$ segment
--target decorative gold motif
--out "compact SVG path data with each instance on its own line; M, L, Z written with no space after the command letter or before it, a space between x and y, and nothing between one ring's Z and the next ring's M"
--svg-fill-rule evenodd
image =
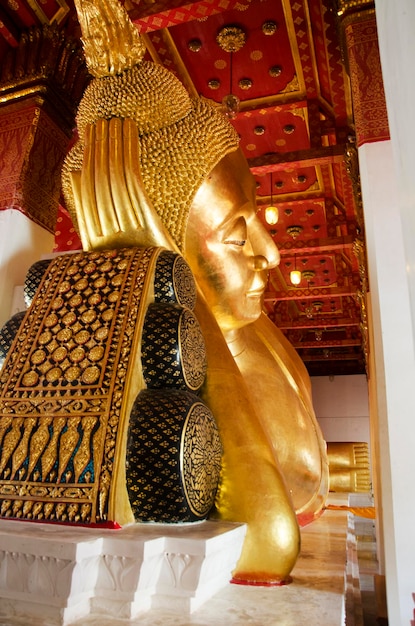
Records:
M219 79L211 79L208 81L208 85L210 89L215 90L219 89L220 85L221 84Z
M30 444L29 459L27 475L31 475L50 438L49 428L52 426L53 416L50 415L39 418L39 425L37 430L32 436Z
M238 84L241 90L248 90L252 87L253 83L253 81L249 78L243 78L239 80Z
M360 328L362 339L363 350L365 357L366 368L369 362L369 335L368 328L367 305L367 301L368 281L367 272L366 251L363 239L360 237L353 242L353 251L358 261L360 280L361 288L357 293L357 297L360 309Z
M298 77L295 75L292 80L288 83L284 89L282 89L280 93L289 93L298 92L300 88L299 84Z
M299 236L302 232L303 231L303 227L299 225L291 225L286 228L286 232L294 239Z
M269 21L264 22L262 26L262 31L266 36L270 36L274 35L277 30L278 26L276 22L272 20L267 20Z
M75 482L78 483L83 472L91 459L91 439L92 433L97 422L97 417L86 417L82 419L82 429L83 435L81 443L74 457L73 461Z
M155 302L160 303L176 303L193 310L196 304L197 294L196 286L193 275L187 263L182 256L170 251L162 251L159 256L157 261L154 282L154 294Z
M362 235L364 234L364 224L363 203L362 198L360 176L357 147L354 142L348 142L346 146L344 155L346 170L352 183L354 197L356 209L356 215L359 228Z
M195 316L189 311L185 309L181 317L179 331L179 341L181 358L184 378L189 389L194 390L198 390L203 383L205 378L207 369L206 350L202 332Z
M188 48L193 52L199 52L202 47L202 43L201 43L200 39L192 39L192 40L188 42Z
M240 26L236 25L224 25L220 30L217 35L216 40L220 48L226 52L236 52L240 50L245 44L246 40L246 35L244 31Z
M305 270L303 271L302 272L302 277L307 281L308 281L312 280L315 276L315 272L312 270Z
M31 417L24 420L24 427L23 434L18 445L13 454L12 459L12 469L10 477L13 480L17 472L26 458L28 454L28 442L32 431L35 426L36 422L35 418ZM19 477L21 479L23 478L25 471L23 470Z
M189 505L193 512L199 516L206 516L211 508L217 488L221 466L222 447L213 417L205 405L198 403L192 407L187 416L183 431L183 442L181 454L181 462L183 477L183 484Z
M18 347L8 354L1 373L0 418L0 491L1 515L26 519L45 519L65 521L103 522L117 514L110 501L114 478L114 451L122 432L126 402L132 402L125 395L126 382L138 365L129 365L143 295L148 271L154 271L158 249L83 253L58 257L51 262L47 276L36 295L20 330Z
M277 65L275 65L271 67L268 72L271 77L276 78L281 75L282 71L282 70L281 66Z
M177 305L151 304L147 312L143 330L142 346L143 374L147 387L160 388L164 387L181 388L197 391L202 387L206 373L206 350L200 327L193 313L189 309L178 307Z
M221 447L217 427L210 410L193 393L165 388L161 390L146 389L140 393L133 407L130 421L129 444L127 452L127 481L131 504L137 520L148 521L177 522L192 521L206 517L213 504L217 487L221 463Z

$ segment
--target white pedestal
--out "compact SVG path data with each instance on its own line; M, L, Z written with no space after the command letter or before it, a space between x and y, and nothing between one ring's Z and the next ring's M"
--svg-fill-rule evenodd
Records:
M169 610L190 613L227 584L240 553L246 529L244 525L208 521L201 523L177 526L165 525L132 525L119 530L102 530L4 520L0 520L0 621L24 618L32 624L37 623L65 626L88 616L100 616L129 619L154 608L169 608Z
M4 521L0 521L0 626L156 626L240 626L247 623L257 626L290 626L304 624L324 626L363 626L353 515L343 510L328 510L319 519L302 529L302 551L292 574L292 584L279 587L258 587L229 584L230 574L239 555L245 532L244 526L211 522L177 527L145 525L130 526L118 531L101 531ZM347 494L331 498L332 504L342 505L348 504Z

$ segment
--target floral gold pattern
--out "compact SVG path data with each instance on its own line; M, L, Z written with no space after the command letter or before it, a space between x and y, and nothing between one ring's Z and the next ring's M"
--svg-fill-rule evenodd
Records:
M153 276L159 248L72 254L58 257L52 261L18 332L14 349L8 352L0 377L0 436L2 443L0 454L0 516L27 519L101 523L115 518L109 502L114 480L114 461L123 431L123 421L128 410L123 392L134 364L133 359L137 321L146 302L148 285L147 274Z
M144 390L139 395L133 409L130 422L130 432L127 456L127 481L131 502L136 519L143 521L180 522L194 521L206 517L213 504L218 482L221 463L221 446L217 428L212 415L207 407L193 393L176 390Z

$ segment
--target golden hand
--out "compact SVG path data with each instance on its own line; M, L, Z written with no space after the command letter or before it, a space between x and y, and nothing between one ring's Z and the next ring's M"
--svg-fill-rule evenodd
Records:
M103 249L136 246L162 246L175 251L176 246L158 216L144 190L140 173L138 133L134 120L113 118L109 120L100 119L93 125L87 125L84 141L85 145L82 172L71 172L75 204L80 233L84 249Z

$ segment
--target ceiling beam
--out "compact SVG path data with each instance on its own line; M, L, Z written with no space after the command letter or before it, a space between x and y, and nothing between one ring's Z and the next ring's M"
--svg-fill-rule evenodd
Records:
M322 298L344 297L346 296L357 297L357 291L355 285L347 285L343 287L321 287L301 289L299 288L289 289L286 291L266 291L264 297L264 302L287 300L309 299Z
M20 36L17 29L8 16L0 6L0 34L4 39L9 46L14 47L18 47Z
M317 239L310 239L306 241L295 240L293 244L284 242L278 243L278 248L281 256L291 256L295 253L297 254L300 252L303 257L306 254L332 251L337 250L352 249L357 237L352 235L348 235L343 237Z
M329 361L343 361L347 360L352 361L357 361L359 362L363 360L362 353L358 353L349 351L343 352L332 352L326 357L325 355L307 354L301 354L301 357L304 362L324 362L329 363Z
M307 318L307 320L302 320L294 321L289 324L286 322L277 322L276 324L280 330L291 330L310 329L321 328L319 327L330 329L335 328L335 329L354 326L359 326L361 322L361 318L337 318L330 320L326 318L319 319L313 318Z
M321 341L303 341L291 342L295 349L313 349L338 348L356 346L361 346L361 340L357 339L333 340L326 340L322 339Z
M347 144L338 144L338 145L281 153L269 153L261 156L248 159L248 164L253 174L262 174L264 169L272 165L273 171L280 171L286 169L286 167L314 167L317 165L324 165L343 162L345 151Z

